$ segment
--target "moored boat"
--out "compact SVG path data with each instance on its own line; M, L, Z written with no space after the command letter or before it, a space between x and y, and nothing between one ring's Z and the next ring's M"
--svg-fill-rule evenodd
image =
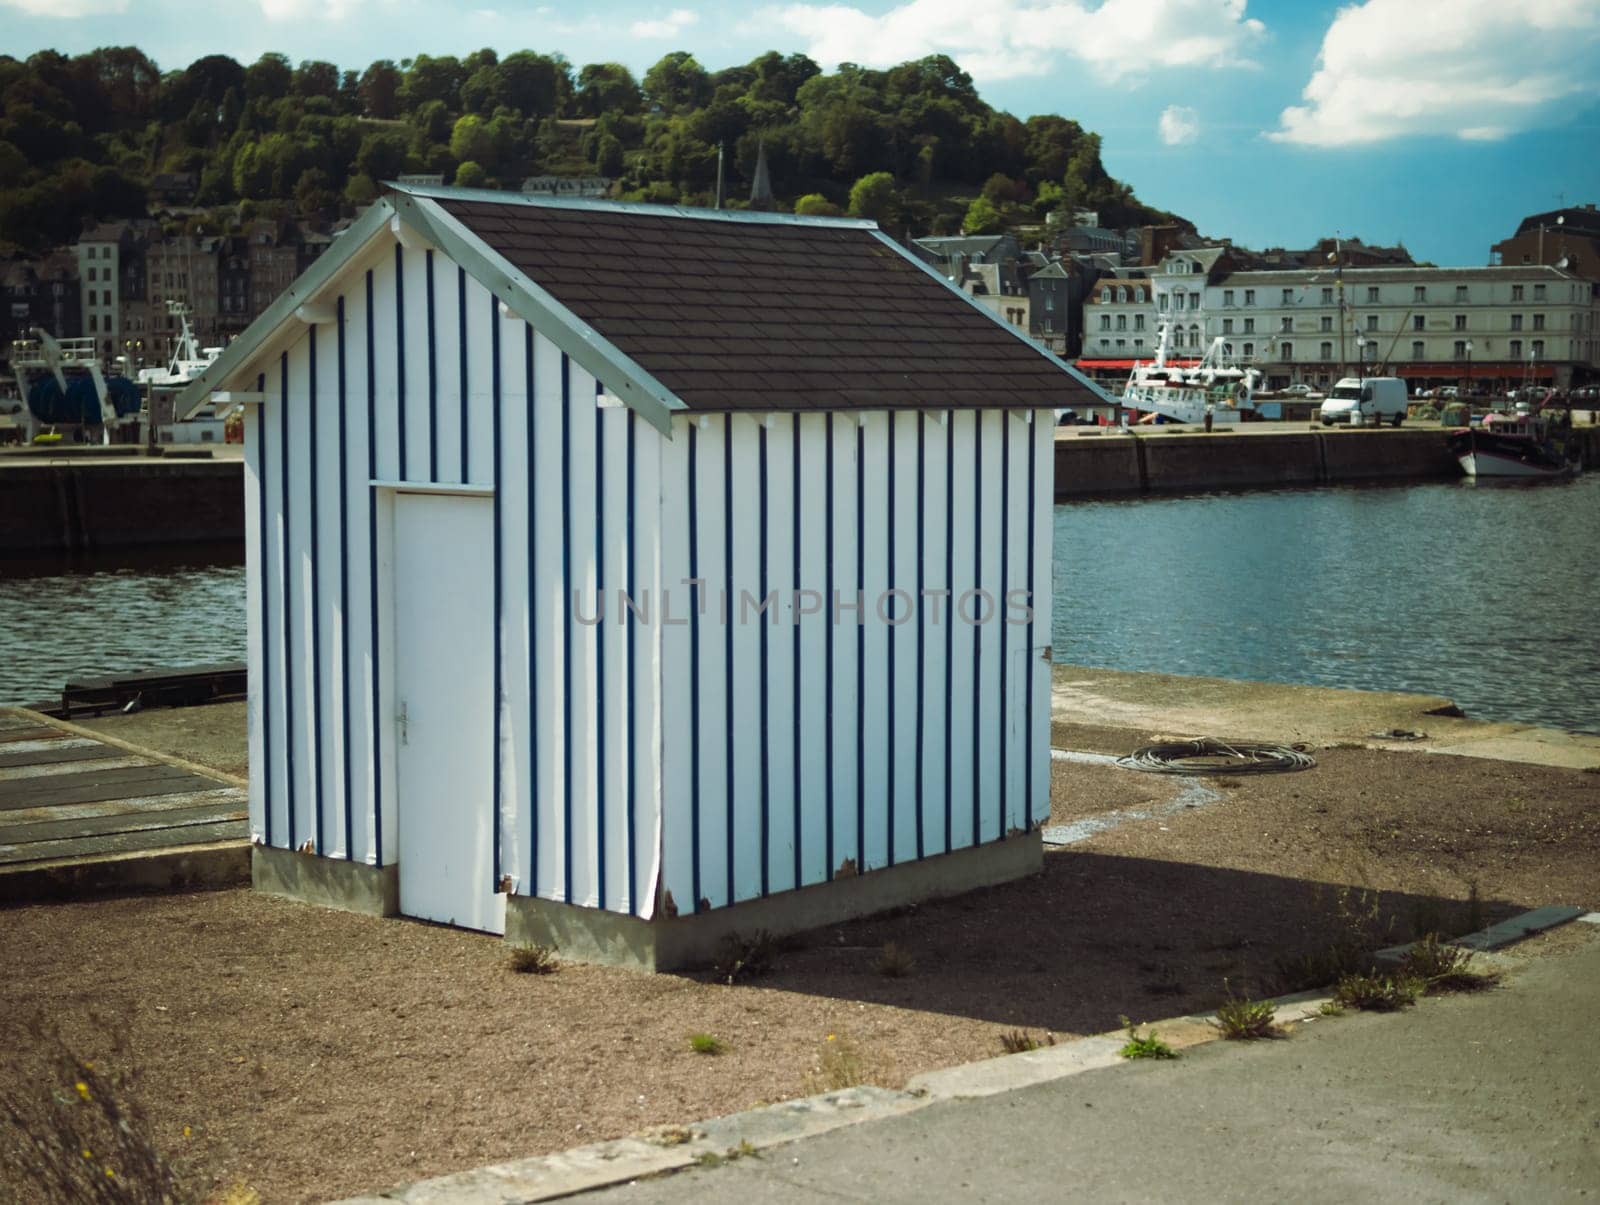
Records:
M1549 407L1537 413L1524 402L1511 414L1492 413L1485 416L1480 425L1453 430L1448 438L1451 451L1467 476L1477 478L1543 479L1567 476L1582 470L1581 452L1571 438L1570 410Z
M1145 416L1141 422L1158 415L1167 420L1184 423L1203 423L1209 408L1216 424L1237 423L1254 410L1254 399L1262 379L1260 371L1228 363L1223 354L1224 343L1220 337L1214 340L1199 363L1189 368L1168 363L1169 331L1163 322L1155 358L1150 363L1135 362L1122 396L1123 405Z

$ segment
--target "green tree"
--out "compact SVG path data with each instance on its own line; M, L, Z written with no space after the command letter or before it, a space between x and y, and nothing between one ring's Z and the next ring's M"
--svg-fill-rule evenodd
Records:
M969 204L962 226L962 233L968 235L993 234L1002 231L1003 225L1000 212L988 198L980 195Z
M336 65L322 61L305 60L294 71L291 83L292 94L302 97L324 97L332 100L338 98L340 87L340 74Z
M853 216L876 221L881 228L894 223L900 208L900 197L896 189L893 175L889 172L879 171L863 176L852 185L849 196L849 213Z
M270 100L280 99L288 94L292 83L293 71L286 56L280 53L265 53L245 71L243 84L247 99Z
M471 160L461 162L456 171L453 182L457 186L465 188L474 188L483 187L487 180L487 174L482 166Z
M835 217L842 216L843 211L820 193L810 193L802 196L795 201L794 212L798 215Z
M709 79L704 69L689 52L675 51L666 55L646 72L643 82L644 91L651 101L661 105L668 113L702 104L709 94Z
M423 54L418 56L412 61L400 87L400 100L406 112L414 112L430 101L437 101L454 111L459 103L459 94L466 77L460 61L452 56L435 57Z
M399 93L402 75L391 60L376 60L361 75L356 89L363 109L367 116L377 119L392 119L400 114Z
M579 71L577 81L576 105L581 114L595 118L608 113L631 114L639 112L642 106L642 94L640 86L628 68L618 63L609 62L586 65Z
M454 125L450 139L450 152L459 162L474 161L481 164L494 164L498 158L494 137L488 123L475 114L468 114L458 119Z

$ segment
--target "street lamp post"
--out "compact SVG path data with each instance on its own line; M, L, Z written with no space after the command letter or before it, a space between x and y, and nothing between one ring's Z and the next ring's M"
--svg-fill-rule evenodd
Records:
M1365 423L1365 416L1362 411L1362 405L1365 395L1365 370L1366 350L1370 341L1362 334L1357 337L1356 344L1358 352L1358 392L1356 402L1355 413L1362 416L1362 422Z
M1466 354L1466 379L1462 391L1463 395L1469 393L1472 387L1471 374L1471 361L1474 348L1473 341L1469 339L1465 341L1464 349Z

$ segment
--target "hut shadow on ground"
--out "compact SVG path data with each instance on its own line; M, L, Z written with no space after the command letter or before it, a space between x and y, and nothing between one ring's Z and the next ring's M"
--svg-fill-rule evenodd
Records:
M1025 880L817 930L780 943L771 973L750 982L760 987L954 1016L1061 1034L1089 1034L1117 1029L1124 1015L1137 1021L1209 1010L1232 992L1257 998L1320 986L1329 951L1342 942L1371 950L1434 931L1455 934L1504 918L1532 905L1509 901L1474 902L1187 863L1084 852L1047 852L1042 873ZM891 944L914 964L903 977L884 973L884 948ZM703 970L688 977L708 981L715 973Z

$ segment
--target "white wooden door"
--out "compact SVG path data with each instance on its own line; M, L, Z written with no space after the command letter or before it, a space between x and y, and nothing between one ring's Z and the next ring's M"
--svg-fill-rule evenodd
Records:
M490 498L403 493L396 495L394 543L394 640L400 912L407 915L477 930L504 933L505 896L495 893L493 858L493 739L494 693L493 505Z

